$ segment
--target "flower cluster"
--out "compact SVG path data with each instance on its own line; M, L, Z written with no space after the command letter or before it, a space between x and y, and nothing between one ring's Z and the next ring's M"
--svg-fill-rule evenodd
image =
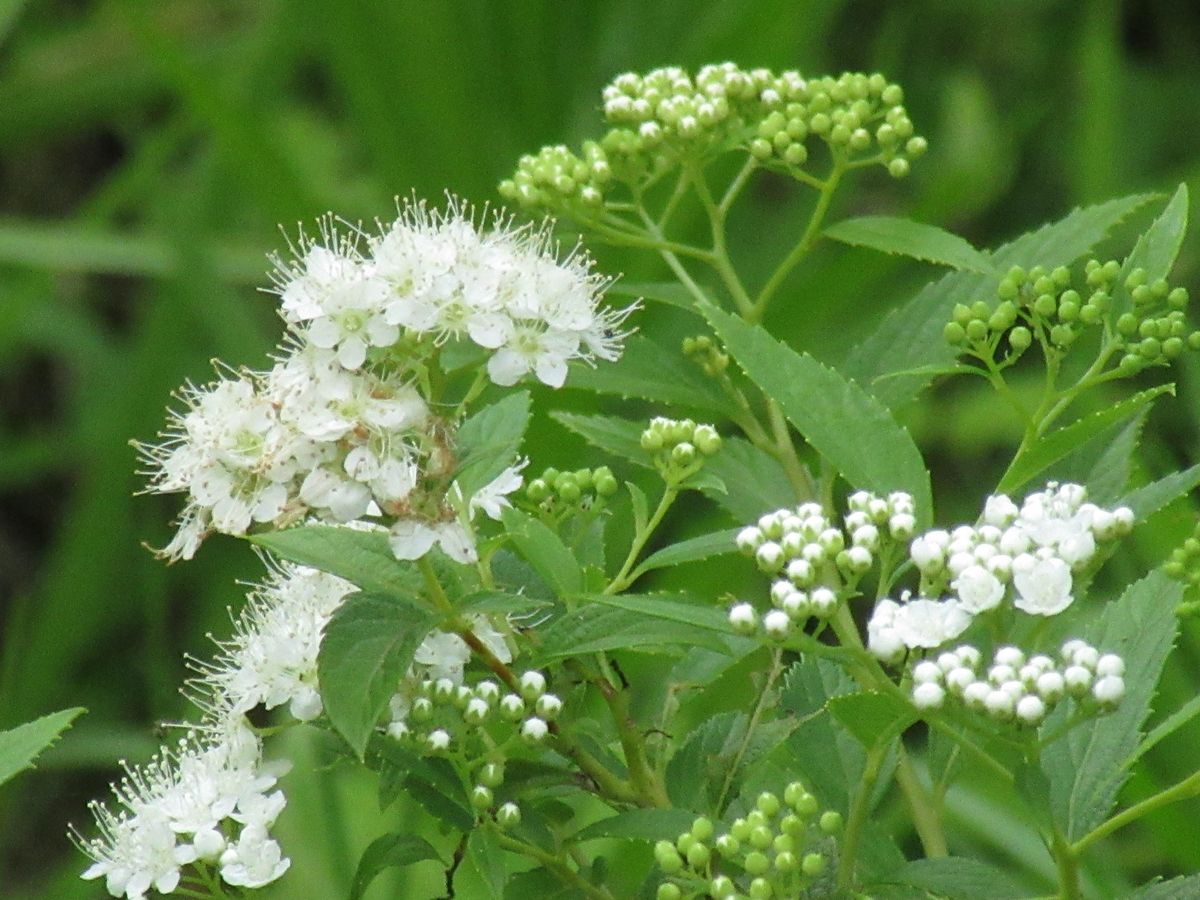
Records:
M355 586L317 569L279 563L266 582L249 593L229 639L217 641L218 653L212 661L190 660L197 675L189 683L191 699L204 712L201 722L177 748L165 748L147 766L127 769L127 777L115 790L119 813L97 803L91 806L101 832L98 838L77 841L96 862L84 877L106 877L110 894L138 900L152 887L161 893L173 893L186 867L216 866L219 877L230 886L259 887L281 876L290 864L267 831L286 804L282 790L266 794L287 766L262 763L259 739L244 724L250 710L283 707L298 721L314 721L323 711L316 670L322 630ZM457 692L471 650L457 634L433 630L419 646L405 684L435 684L441 692ZM473 632L503 662L513 659L504 635L487 616L467 617Z
M598 304L603 282L591 273L589 260L579 253L558 261L545 231L511 228L501 219L491 231L481 232L456 207L441 215L411 204L360 252L361 239L341 235L326 219L319 240L301 239L292 262L276 261L275 289L292 335L269 372L233 372L204 387L186 386L161 443L140 445L151 492L187 495L176 535L162 552L171 559L191 558L208 532L244 535L256 522L279 529L308 518L347 523L368 517L394 526L393 548L401 559L418 558L436 542L460 562L474 559L469 521L480 508L495 518L506 494L521 485L514 468L471 498L447 495L455 473L454 424L432 414L428 372L449 340L474 344L488 354L486 373L497 384L510 385L531 372L548 385L561 386L571 359L616 359L622 336L616 329L629 310L604 310Z
M794 509L781 509L763 516L756 523L741 530L735 539L741 551L753 557L760 571L774 578L769 592L773 608L761 618L761 628L770 638L785 639L795 626L802 626L809 618L827 619L836 611L845 587L855 584L873 565L884 544L908 540L913 534L916 523L913 499L908 493L894 492L885 499L861 490L848 497L848 510L840 528L831 523L820 504L806 502ZM730 609L730 621L741 633L754 633L760 626L759 616L752 603L740 602Z
M951 698L1000 722L1014 722L1029 726L1038 726L1060 700L1069 697L1103 711L1113 709L1125 695L1124 662L1120 656L1101 653L1087 642L1075 639L1062 645L1058 663L1047 655L1028 656L1017 647L1007 646L996 649L991 664L980 674L981 654L974 646L964 645L912 666L912 701L918 709L939 709Z
M661 840L655 845L654 854L659 867L669 878L658 887L656 900L673 900L700 895L719 899L747 897L758 899L810 896L809 889L828 886L817 884L828 868L828 853L833 847L832 837L842 829L842 816L831 810L820 814L818 800L799 782L792 782L784 790L783 801L773 792L761 792L747 816L736 818L727 831L718 836L713 822L705 817L696 818L690 830L680 834L675 841ZM721 873L722 862L730 864L731 875Z
M141 900L150 889L166 894L188 884L187 869L214 870L228 886L251 888L261 887L280 877L290 864L268 832L286 803L283 792L271 790L287 767L262 761L259 739L246 727L232 726L190 734L173 748L166 749L144 766L126 768L126 776L115 788L117 811L96 802L91 807L99 828L100 836L88 839L75 835L76 844L96 862L83 874L84 879L104 878L110 896Z
M679 484L700 470L705 460L719 452L722 443L720 435L711 424L698 424L691 419L675 420L656 416L640 436L640 447L654 455L654 466L667 481L674 484Z
M812 141L822 141L835 156L847 161L884 164L893 176L902 177L909 172L909 162L927 149L903 106L903 90L880 74L851 73L805 80L797 71L746 70L730 63L702 67L694 76L679 66L620 75L603 90L603 110L610 129L599 141L584 142L579 155L559 144L521 158L513 176L500 184L501 195L526 207L568 213L582 220L596 216L615 182L635 190L684 161L705 161L728 151L748 152L756 162L796 172L807 163Z
M610 497L617 492L619 485L609 466L601 466L594 469L581 469L573 471L561 471L552 467L545 469L540 476L532 479L527 483L524 494L525 499L543 511L553 514L559 508L563 509L594 505L600 498Z
M1132 375L1149 365L1169 363L1187 348L1200 349L1200 331L1189 330L1185 312L1190 298L1185 287L1171 287L1165 278L1150 280L1144 268L1133 268L1122 282L1120 262L1091 259L1086 263L1084 283L1076 288L1073 274L1065 265L1050 270L1038 265L1029 270L1013 266L998 283L996 304L983 300L955 306L952 319L944 328L945 339L981 360L993 358L1003 338L1007 336L1008 362L1015 361L1037 338L1049 351L1062 352L1077 340L1087 326L1106 326L1119 292L1128 297L1128 309L1116 317L1111 356L1120 353L1118 368L1123 375Z
M520 743L536 745L545 740L563 707L562 699L547 690L545 675L532 669L519 678L519 693L504 690L494 680L482 680L472 686L446 677L431 679L410 678L404 689L391 698L391 720L386 730L393 739L422 755L452 756L462 761L475 784L468 796L473 807L481 812L494 807L494 790L503 784L506 749ZM510 801L495 811L499 823L510 827L519 817L519 809ZM512 658L493 638L491 649L506 662Z

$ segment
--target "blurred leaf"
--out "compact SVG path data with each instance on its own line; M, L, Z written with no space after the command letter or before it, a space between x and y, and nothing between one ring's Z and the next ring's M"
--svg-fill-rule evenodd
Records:
M567 596L580 592L583 587L583 573L579 562L557 534L542 522L512 507L503 510L503 521L509 536L518 552L559 596Z
M413 566L397 560L390 547L386 533L329 525L311 525L248 536L249 541L283 559L322 570L350 581L365 591L399 597L411 597L423 582Z
M670 599L671 594L647 594L643 595L629 594L612 595L604 594L589 594L580 596L581 601L600 604L687 626L694 626L727 635L732 633L724 610L690 601Z
M697 316L701 315L696 306L696 299L683 285L676 282L646 283L633 283L619 282L608 289L606 293L655 301L679 309L685 310Z
M1133 309L1131 291L1124 284L1133 270L1140 268L1145 270L1147 284L1169 275L1182 244L1188 221L1188 190L1186 184L1181 183L1162 213L1138 240L1129 256L1124 261L1117 283L1113 289L1111 306L1107 316L1108 322L1113 325L1122 314Z
M393 596L357 593L345 599L324 629L318 659L318 674L325 711L331 723L360 758L399 681L409 670L415 652L436 620L432 614Z
M363 851L355 871L349 894L350 900L360 900L371 882L383 871L389 868L407 866L417 862L431 859L441 861L440 854L424 839L409 834L392 833L381 836L375 840Z
M931 488L922 457L908 432L897 423L885 407L855 384L807 355L800 354L775 339L767 332L713 307L703 311L743 371L776 403L805 439L854 486L884 494L901 489L913 495L919 515L930 516Z
M992 865L968 857L946 857L909 861L883 883L909 886L919 889L921 898L934 897L944 900L1017 900L1028 895L1028 891L1012 880L1008 873Z
M86 711L81 708L71 708L47 715L35 720L5 731L0 731L0 786L21 772L33 767L35 758L58 740L60 736L71 724L74 719Z
M824 230L826 237L851 245L865 247L894 255L901 255L958 269L986 273L993 272L992 262L964 239L941 228L907 219L883 216L866 216L842 221Z
M635 809L602 819L586 827L573 836L572 840L577 843L602 838L617 838L652 842L677 835L690 829L695 818L694 813L681 809Z
M1200 714L1200 695L1197 695L1168 716L1146 735L1129 758L1122 763L1123 768L1130 769L1146 753L1160 742L1186 725Z
M789 742L797 768L810 781L813 791L825 805L847 810L850 799L860 782L865 763L865 752L861 744L836 720L826 711L831 698L854 693L859 687L845 671L834 663L810 655L792 665L785 675L780 695L780 707L797 716L800 723Z
M550 661L603 651L638 649L659 653L676 653L681 646L702 646L717 651L724 650L724 645L712 629L691 624L682 624L673 618L652 615L641 611L597 604L589 604L564 613L539 628L541 640L537 653L541 660Z
M530 411L530 394L522 389L472 415L463 422L456 435L456 449L460 457L458 471L453 482L461 489L463 497L470 498L500 475L515 461L528 426Z
M1053 464L1115 424L1122 422L1136 414L1160 395L1175 392L1175 384L1168 383L1139 393L1098 412L1087 415L1042 437L1033 445L1015 457L999 483L997 490L1003 493L1011 493Z
M1200 482L1200 463L1187 469L1172 474L1130 492L1121 499L1120 504L1132 509L1137 519L1143 521L1163 507L1194 489Z
M467 855L480 877L487 894L487 900L503 900L507 875L504 854L495 837L488 828L478 827L472 830L467 843Z
M770 511L795 504L798 498L796 492L781 464L775 458L742 437L728 437L723 439L721 451L706 461L704 470L721 481L725 490L715 490L702 481L699 487L711 499L726 509L739 522L749 522Z
M1174 611L1182 594L1182 586L1156 571L1130 586L1119 600L1108 605L1087 630L1086 639L1103 652L1120 654L1126 665L1126 695L1114 712L1082 723L1043 751L1041 763L1051 785L1050 801L1055 820L1069 842L1077 841L1105 819L1129 773L1122 766L1140 743L1142 725L1148 715L1162 667L1174 643L1178 622ZM1060 725L1070 713L1064 704L1047 721L1042 730L1047 733Z
M1140 887L1129 895L1128 900L1192 900L1200 895L1200 875L1185 876L1166 881L1156 881Z
M880 742L893 739L918 718L911 705L892 695L871 691L865 691L830 698L827 707L831 715L868 750Z

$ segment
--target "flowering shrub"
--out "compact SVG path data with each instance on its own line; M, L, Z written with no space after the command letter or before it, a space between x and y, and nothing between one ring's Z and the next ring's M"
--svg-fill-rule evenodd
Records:
M191 560L212 533L244 537L261 548L269 573L185 689L199 711L182 739L127 775L75 839L112 896L230 897L287 878L288 857L269 831L285 807L287 763L272 758L271 734L303 723L336 734L345 757L379 773L383 806L408 793L442 829L382 835L363 855L349 891L356 898L385 866L438 860L451 897L467 871L494 897L934 897L1021 896L1021 887L948 833L943 800L968 763L1022 798L1055 863L1058 896L1081 898L1080 859L1093 845L1156 807L1200 791L1199 775L1114 813L1120 787L1143 752L1191 716L1187 711L1142 734L1200 546L1191 538L1159 572L1100 571L1138 523L1200 483L1200 467L1131 487L1129 465L1146 408L1172 385L1140 386L1092 413L1072 412L1092 391L1169 365L1200 342L1187 320L1188 291L1167 281L1188 211L1181 187L1122 261L1088 258L1113 227L1150 201L1141 195L1088 208L989 253L933 226L879 216L824 224L837 184L855 170L879 165L900 179L927 149L903 106L903 90L876 73L812 79L730 64L619 75L602 94L608 133L578 150L553 146L521 159L499 193L524 209L570 218L588 238L657 254L679 283L633 291L643 302L622 302L582 249L561 253L546 226L406 201L393 222L372 229L326 217L275 263L273 287L286 335L269 371L222 368L212 385L185 387L160 442L139 444L151 493L183 494L177 533L160 555ZM928 260L951 270L900 307L836 370L778 340L759 324L819 239ZM1011 462L974 521L952 525L936 510L923 457L893 412L935 378L984 378L1023 424ZM747 287L727 250L726 222L743 189L765 169L815 192L809 224L757 290ZM651 402L673 417L549 414L610 459L591 469L523 441L529 423L564 384ZM699 494L727 513L729 528L664 545L657 531L683 493ZM717 596L688 566L721 555L767 579L743 596ZM699 330L677 352L633 331L664 304L687 310ZM919 860L873 819L893 787L919 841ZM711 241L699 247L671 229L684 203L705 216ZM646 844L640 867L606 864L613 841ZM744 709L717 702L720 685L750 678ZM1008 375L1040 367L1040 393L1016 388ZM656 589L653 573L669 568L683 589Z

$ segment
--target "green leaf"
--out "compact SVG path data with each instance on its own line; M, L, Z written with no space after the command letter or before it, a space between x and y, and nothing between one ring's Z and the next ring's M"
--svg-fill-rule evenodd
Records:
M687 311L695 315L701 315L696 307L697 300L681 283L673 282L643 283L634 283L618 282L607 290L606 294L649 300Z
M487 900L503 900L507 874L504 852L498 843L494 834L486 828L475 828L471 833L467 843L467 855L479 876L486 893Z
M1200 484L1200 463L1180 472L1173 473L1147 485L1136 489L1125 495L1119 504L1130 507L1138 520L1143 521L1151 515L1192 490Z
M1193 900L1200 895L1200 874L1177 878L1167 881L1156 881L1140 887L1128 896L1128 900Z
M1126 695L1115 711L1079 726L1047 747L1042 756L1042 765L1051 785L1050 802L1055 819L1069 841L1075 842L1105 820L1128 773L1122 765L1137 748L1163 664L1175 640L1177 625L1175 610L1182 594L1182 586L1156 571L1130 586L1118 601L1110 604L1093 621L1085 637L1101 651L1120 654L1126 663ZM1069 713L1065 703L1048 719L1042 730L1048 732L1061 725Z
M468 808L468 801L458 772L448 759L436 757L419 757L390 738L375 732L370 738L367 759L368 764L380 772L379 800L381 810L387 808L404 791L431 815L453 831L466 832L474 826L475 816Z
M548 602L530 597L524 594L508 593L497 591L481 591L467 596L460 602L456 604L456 609L462 613L476 613L494 615L529 614L552 605Z
M1112 426L1136 414L1145 406L1164 393L1174 394L1174 385L1169 383L1141 392L1101 411L1087 415L1066 426L1048 434L1014 459L999 483L998 492L1011 493L1063 457Z
M866 216L842 221L826 229L823 235L847 244L870 248L889 254L906 256L957 269L988 273L994 270L991 261L964 239L938 227L903 218L880 216Z
M1132 308L1131 294L1125 286L1125 280L1135 268L1144 269L1150 282L1169 275L1179 251L1187 228L1189 195L1186 183L1181 183L1162 213L1139 239L1124 263L1112 296L1112 303L1108 313L1108 321L1114 324L1120 316Z
M584 363L573 364L568 386L629 398L638 398L674 406L693 408L731 419L738 414L738 407L713 379L705 376L697 365L682 357L678 350L670 351L659 346L646 337L635 335L626 340L621 357L618 361L600 366L590 366Z
M679 834L689 830L695 818L695 814L683 809L634 809L594 822L573 836L575 843L604 838L616 838L654 842L660 839L672 839Z
M530 418L530 396L528 391L518 391L483 409L463 422L457 433L456 450L459 455L459 465L455 480L464 497L470 497L492 481L514 462L518 454Z
M872 394L891 409L911 401L930 381L928 374L881 379L882 374L931 367L953 366L958 351L943 339L943 328L950 319L955 304L993 296L997 278L972 272L952 272L931 283L886 316L874 333L851 352L843 369L847 377L869 386ZM1153 199L1153 195L1135 195L1076 210L1060 220L1026 234L991 253L992 264L999 272L1012 265L1053 267L1072 263L1105 239L1111 230L1129 215Z
M692 732L671 758L666 769L666 785L670 799L679 808L699 811L705 809L713 799L712 794L719 790L733 757L745 736L748 718L743 712L724 712L713 716Z
M717 556L734 554L739 552L735 543L736 536L740 529L734 528L702 535L673 544L659 550L644 560L635 570L634 577L639 577L649 571L707 559Z
M724 491L713 490L704 483L698 485L703 493L728 511L739 522L753 521L763 514L783 507L795 505L798 499L795 490L782 466L776 459L743 438L725 437L720 451L705 462L705 471L719 479L725 487Z
M86 711L82 708L70 708L53 713L4 731L0 731L0 786L21 772L32 767L37 756L54 743L79 715Z
M870 691L865 691L830 698L827 707L831 715L847 729L865 748L870 749L878 743L893 739L918 718L911 706L893 695Z
M575 594L582 590L584 582L582 568L578 561L556 533L542 522L512 507L503 510L503 522L516 550L534 569L543 580L560 596Z
M318 674L325 711L334 727L361 759L371 735L399 682L411 665L414 653L436 620L433 615L399 598L359 592L348 597L334 614L324 631L318 658Z
M725 649L725 645L712 629L642 612L597 604L589 604L564 613L540 628L542 641L539 650L539 658L548 661L602 651L629 649L648 649L652 652L674 652L681 646L701 646L718 651Z
M377 838L366 848L361 856L353 878L348 900L360 900L367 888L378 875L386 869L403 867L426 860L441 860L440 853L426 841L410 834L390 833Z
M1186 725L1200 714L1200 694L1193 697L1149 732L1122 766L1127 769L1132 767L1139 759L1160 742Z
M579 599L589 603L599 604L682 625L694 626L723 634L732 634L726 612L722 609L685 600L671 600L672 596L685 596L677 594L614 595L600 594L582 595Z
M947 857L943 858L922 859L908 862L883 883L914 887L924 892L920 896L941 898L945 900L1017 900L1028 895L1028 891L1015 883L1005 871L975 859L963 857Z
M413 566L397 560L390 549L387 533L327 525L312 525L248 536L248 541L283 559L313 567L344 578L367 592L402 597L412 596L423 582Z
M828 713L830 699L855 692L859 687L843 669L830 661L810 656L792 665L785 676L780 694L780 708L796 715L800 724L788 741L798 768L812 784L812 789L825 805L847 810L851 797L860 783L865 763L865 752L860 742Z
M786 417L813 447L827 459L853 486L886 494L901 489L913 495L919 515L929 516L931 504L930 480L920 453L908 432L896 422L880 402L834 370L776 340L768 332L711 306L703 310L731 355L751 380L779 404Z

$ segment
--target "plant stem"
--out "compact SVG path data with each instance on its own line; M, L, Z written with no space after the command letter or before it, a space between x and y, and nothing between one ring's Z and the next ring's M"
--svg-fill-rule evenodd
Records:
M898 784L908 800L913 817L913 822L927 858L939 858L948 856L948 847L942 822L937 809L928 793L921 784L910 759L902 744L900 744L896 778Z
M1095 842L1161 807L1177 801L1200 795L1200 771L1171 786L1114 815L1085 835L1068 848L1076 857Z
M835 156L834 164L826 180L820 184L818 197L806 228L799 242L777 267L759 293L746 317L749 322L756 323L761 320L769 303L788 275L807 254L815 243L819 235L821 225L830 205L834 193L846 168L846 162L842 156Z
M604 594L616 594L628 587L636 576L631 576L631 572L644 546L670 509L678 495L678 489L668 483L655 510L643 528L635 535L627 556L618 573L604 590Z
M613 895L604 887L591 884L559 857L549 853L532 844L517 838L491 824L491 830L502 848L528 857L538 862L581 896L601 900L614 900Z
M1059 830L1055 828L1052 838L1051 852L1055 862L1059 885L1059 900L1083 900L1079 884L1079 872L1078 859L1073 850Z
M881 765L891 743L887 741L880 741L868 752L862 777L858 791L850 808L845 830L842 837L836 883L839 890L848 891L852 884L855 860L862 831L868 816L871 798Z
M766 707L766 703L771 690L783 671L782 658L782 649L776 647L772 652L771 666L748 721L745 734L733 758L729 764L716 805L716 810L719 815L723 812L743 758L748 750L753 734Z
M649 762L646 752L645 740L639 732L630 710L628 691L614 682L607 658L602 652L597 654L602 676L595 682L608 706L616 726L633 788L643 796L642 806L669 808L671 803L660 778Z

